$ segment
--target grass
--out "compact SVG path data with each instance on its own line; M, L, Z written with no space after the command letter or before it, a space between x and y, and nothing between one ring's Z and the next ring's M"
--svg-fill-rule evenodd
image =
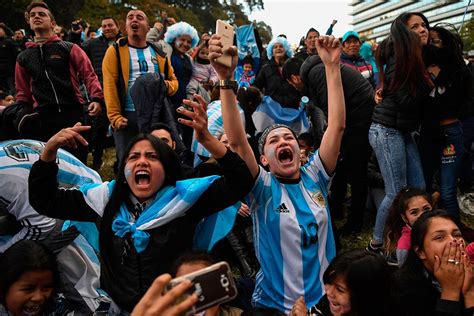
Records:
M359 234L348 236L341 238L341 242L344 249L365 248L369 242L372 236L375 219L375 214L366 212L364 215L364 223L363 230ZM114 148L106 148L103 159L104 163L102 167L99 171L103 181L110 181L115 178L113 167L114 162L116 161ZM462 222L469 227L474 229L474 216L461 213ZM336 227L341 228L345 223L346 219L342 220L336 222ZM91 165L92 161L92 157L89 154L89 164Z

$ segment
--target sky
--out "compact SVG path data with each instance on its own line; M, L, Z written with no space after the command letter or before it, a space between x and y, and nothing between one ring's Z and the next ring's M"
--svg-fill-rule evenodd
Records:
M349 4L352 0L334 0L330 1L318 0L264 0L264 10L260 11L255 11L250 14L250 20L262 21L271 26L273 35L285 34L292 45L297 45L302 36L305 36L308 29L312 27L316 29L323 35L326 31L334 18L339 21L335 24L333 35L340 37L347 31L353 29L352 25L348 24L352 21L352 16L349 15L352 10Z

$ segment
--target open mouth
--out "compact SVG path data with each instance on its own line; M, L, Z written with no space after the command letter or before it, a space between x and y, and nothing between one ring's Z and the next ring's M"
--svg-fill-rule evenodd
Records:
M23 314L28 316L39 315L43 306L36 304L26 304L23 308L22 310Z
M293 162L293 152L289 149L282 149L278 154L278 160L283 163L289 163Z
M131 29L135 31L137 31L139 29L139 25L137 24L131 24Z
M135 183L138 185L149 185L150 183L150 175L148 171L137 171L135 175Z

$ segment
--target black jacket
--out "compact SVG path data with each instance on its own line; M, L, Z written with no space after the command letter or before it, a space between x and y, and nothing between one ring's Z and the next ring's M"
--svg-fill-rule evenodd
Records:
M408 87L405 86L398 90L393 92L388 91L388 89L384 89L382 96L383 98L382 102L376 106L373 114L372 121L387 127L396 129L402 132L411 132L418 129L423 115L423 105L428 102L428 95L431 89L424 83L419 83L415 96L411 94ZM388 88L391 78L395 75L395 61L393 57L386 65L385 74L386 77L385 84Z
M300 100L301 96L298 91L285 80L279 70L277 65L273 59L272 59L262 67L255 80L254 85L262 91L264 95L269 96L277 102L283 107L298 108L300 104Z
M356 70L345 65L341 65L341 73L346 109L346 130L355 129L366 129L370 126L372 113L375 106L373 89L369 82ZM307 58L303 64L300 71L300 75L305 85L314 104L322 109L326 116L328 115L328 99L326 78L324 65L319 56L315 55Z
M451 316L474 315L474 308L465 309L462 301L455 302L441 299L441 294L433 284L431 278L427 276L427 272L423 270L415 272L408 271L406 265L395 273L396 286L398 297L398 303L399 315L404 316Z
M245 196L253 186L254 180L244 162L235 154L229 151L226 155L218 161L223 169L225 176L213 182L209 188L187 212L185 216L180 217L163 226L146 231L150 234L150 241L147 248L141 253L137 253L129 236L121 238L111 234L110 255L108 259L112 266L101 264L101 286L121 308L131 312L134 307L158 275L165 273L169 273L171 264L184 252L191 249L195 227L202 218L227 207L235 203ZM32 167L29 178L29 194L30 204L41 214L57 218L94 222L100 219L98 215L85 201L83 194L78 190L58 190L57 174L58 168L55 162L47 163L39 160Z
M102 62L106 52L109 46L109 41L104 36L100 36L88 41L83 45L83 49L91 61L95 72L97 75L101 83L103 82L102 75ZM117 39L121 37L121 34L119 33L116 38Z

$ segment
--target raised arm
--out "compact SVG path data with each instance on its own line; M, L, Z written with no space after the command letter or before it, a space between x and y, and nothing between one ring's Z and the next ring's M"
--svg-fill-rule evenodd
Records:
M316 42L316 46L320 57L324 64L326 76L328 96L328 125L322 139L319 154L326 170L330 174L334 172L339 154L341 142L345 127L345 105L340 67L339 62L340 62L341 46L338 40L331 36L320 36Z
M67 190L63 189L59 189L59 185L57 180L58 166L56 162L58 149L63 146L68 146L76 149L78 142L87 146L87 141L78 133L90 129L90 126L82 126L78 122L74 127L61 130L50 139L45 146L39 160L33 164L28 178L29 196L29 201L32 207L40 214L54 218L93 222L98 218L99 214L86 203L83 193L79 190L73 189Z
M190 119L188 120L181 118L177 119L180 123L188 126L194 129L197 141L205 147L213 157L217 159L222 158L226 154L227 150L224 144L219 141L215 137L211 135L208 129L208 125L207 108L205 100L199 95L194 95L194 98L199 101L183 100L184 104L191 107L193 111L188 110L183 107L178 107L177 112L186 116Z
M231 149L239 155L245 162L251 173L254 178L257 176L259 168L250 144L248 142L243 123L240 118L240 114L237 105L237 101L235 93L232 89L220 89L220 96L221 100L224 129L227 135ZM237 64L237 51L235 47L231 47L227 53L231 55L233 59L231 68L216 62L215 59L223 55L222 44L218 35L213 34L209 42L209 58L213 67L216 71L220 80L234 80L234 70Z

